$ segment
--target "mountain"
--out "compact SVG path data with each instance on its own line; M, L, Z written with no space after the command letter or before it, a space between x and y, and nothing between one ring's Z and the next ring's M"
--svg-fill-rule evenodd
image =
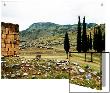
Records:
M32 40L34 40L40 38L38 37L49 36L51 35L52 36L60 34L64 34L66 31L69 32L76 31L77 29L77 24L71 25L61 25L49 22L40 22L36 23L33 23L33 24L28 27L30 28L27 28L27 29L20 32L20 39L23 40L29 40L27 39ZM90 28L95 26L97 24L93 23L89 23L88 25L87 23L87 28Z
M34 23L27 28L26 30L20 31L20 40L21 42L22 40L21 45L29 47L28 46L38 47L39 45L43 46L60 44L61 46L63 43L63 41L65 32L68 32L69 34L70 40L73 47L76 43L77 24L69 25L61 25L49 22L37 22L39 23ZM93 27L97 25L98 24L93 23L89 23L88 25L87 23L87 29L89 29L87 32L89 33L90 29L93 29ZM82 26L82 23L81 24Z
M55 36L53 35L63 34L67 31L75 31L77 27L77 24L71 25L61 25L49 22L39 22L37 23L33 23L33 24L28 27L30 28L27 28L27 29L20 32L20 39L26 39L24 40L30 39L34 40L40 37L44 36L48 36L52 35Z

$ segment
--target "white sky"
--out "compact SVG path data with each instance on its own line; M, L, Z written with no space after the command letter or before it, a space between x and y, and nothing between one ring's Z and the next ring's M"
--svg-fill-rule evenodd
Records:
M84 15L85 17L86 15L86 22L105 23L105 19L104 14L105 14L104 5L104 0L20 0L6 0L5 4L7 5L5 7L4 4L3 0L2 2L2 13L1 17L2 21L7 22L16 23L20 25L20 31L25 29L33 23L42 22L53 22L59 24L72 24L77 23L78 19L78 15L82 16L81 17L81 22ZM100 5L103 3L103 6Z

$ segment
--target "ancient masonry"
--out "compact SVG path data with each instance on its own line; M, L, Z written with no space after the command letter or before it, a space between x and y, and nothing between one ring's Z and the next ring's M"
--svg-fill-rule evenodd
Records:
M7 23L1 22L1 55L4 56L17 56L19 53L19 25L17 24Z

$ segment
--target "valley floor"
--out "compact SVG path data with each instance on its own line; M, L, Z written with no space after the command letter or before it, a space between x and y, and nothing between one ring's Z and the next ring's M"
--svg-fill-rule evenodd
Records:
M26 49L22 49L20 52L20 53L19 57L4 57L3 61L1 64L2 68L1 71L1 78L4 79L70 79L70 83L93 88L100 89L101 89L101 54L97 53L94 53L93 56L93 62L90 62L91 58L91 56L88 52L86 55L86 63L85 60L85 53L72 53L68 60L67 58L66 60L67 56L63 49L54 49L36 48L28 48Z

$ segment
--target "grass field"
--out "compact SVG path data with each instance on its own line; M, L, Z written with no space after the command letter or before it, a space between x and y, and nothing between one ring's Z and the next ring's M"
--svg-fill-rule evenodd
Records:
M85 53L72 53L68 60L67 58L66 60L67 56L63 48L59 47L53 47L52 49L42 48L38 48L30 47L32 48L28 48L20 50L20 52L19 57L7 57L6 56L5 61L7 61L2 63L1 78L16 79L54 79L69 79L70 77L70 83L92 88L101 89L101 54L97 53L94 53L93 56L93 62L90 62L91 58L91 54L89 53L86 54L86 63L85 60ZM38 60L36 57L37 55L41 55L41 56ZM89 79L87 78L86 74L90 74ZM83 72L80 72L79 69L83 70Z
M40 49L28 48L30 49L21 50L20 53L19 57L6 57L4 58L5 62L2 62L1 78L14 79L68 79L69 77L69 69L68 71L69 67L68 60L66 60L66 55L62 55L65 53L59 53L60 51L52 53L53 51L53 49L42 49L38 48ZM35 57L37 56L35 55L41 55L41 57L39 59Z
M102 69L101 64L102 64L101 61L101 57L102 57L100 53L93 53L93 62L90 62L91 58L91 57L90 53L86 53L86 63L85 60L85 53L75 53L70 55L72 56L70 59L70 69L71 67L70 72L70 83L75 84L82 86L93 88L98 89L98 90L102 89L102 82L101 80L102 76L101 72L102 74L101 67Z

